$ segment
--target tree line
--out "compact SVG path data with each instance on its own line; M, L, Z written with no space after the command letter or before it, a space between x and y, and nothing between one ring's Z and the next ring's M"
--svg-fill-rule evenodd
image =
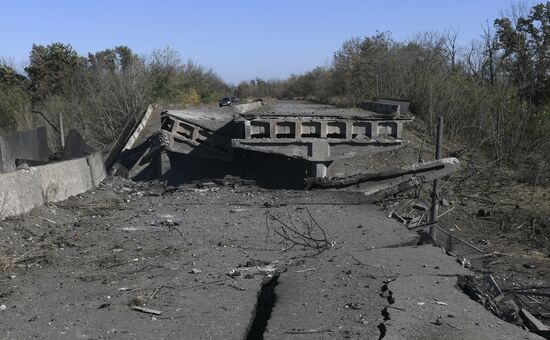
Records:
M299 75L292 75L286 80L265 80L257 79L239 84L235 90L241 95L270 96L281 98L300 98L343 106L353 106L362 101L377 97L412 100L416 112L428 122L429 132L434 130L436 116L441 115L445 121L445 135L451 140L483 153L499 165L506 164L521 168L537 181L550 176L550 1L529 7L515 6L504 17L482 24L481 36L466 46L458 44L459 30L422 33L407 41L395 41L389 32L379 32L372 36L348 39L334 54L329 66L319 67Z
M177 52L169 48L154 51L148 56L139 56L126 46L119 46L83 56L79 55L70 44L54 43L46 46L33 44L24 74L18 73L8 61L0 61L0 131L10 132L44 123L33 111L43 112L52 119L60 112L69 128L77 128L88 140L97 145L109 145L117 138L121 128L130 116L143 111L148 104L153 103L179 105L195 105L213 102L230 91L229 86L213 71L191 61L183 61Z

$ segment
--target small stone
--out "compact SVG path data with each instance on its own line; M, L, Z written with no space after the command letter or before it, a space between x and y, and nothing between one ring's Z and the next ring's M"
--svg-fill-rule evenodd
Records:
M439 326L443 324L443 321L441 316L438 316L434 323Z
M1 305L0 306L0 311L3 311L7 309L7 306L3 304Z
M189 273L193 274L197 274L202 273L202 270L194 268L193 267Z

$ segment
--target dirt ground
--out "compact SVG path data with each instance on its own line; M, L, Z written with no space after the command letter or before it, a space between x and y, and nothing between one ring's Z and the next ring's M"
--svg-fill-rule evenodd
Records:
M441 196L443 205L439 211L440 217L439 224L448 231L490 254L484 262L484 268L488 273L492 273L503 288L512 288L516 286L549 286L550 282L550 181L542 182L536 186L519 180L517 173L502 165L487 160L476 150L465 151L463 146L448 143L444 149L444 156L457 156L461 163L461 170L441 182ZM412 141L409 150L418 150L423 135L418 133L418 126L408 130L408 139ZM421 192L420 197L427 205L430 201L429 196L431 188L427 184ZM428 145L428 155L424 152L424 157L432 155Z
M541 294L532 298L516 294L516 298L527 304L530 310L547 323L550 321L550 293L547 288L550 284L550 185L548 181L539 182L537 186L526 182L520 175L503 164L499 165L486 159L478 150L447 142L443 149L443 157L456 156L461 162L461 169L451 176L442 180L438 225L451 234L486 252L477 263L478 275L491 274L503 291L516 291L530 288L532 292L537 291ZM407 148L394 152L394 156L380 155L376 161L399 165L418 161L431 159L434 152L433 145L424 131L423 123L415 120L405 131L405 137L409 142ZM419 203L429 207L431 203L432 184L429 183L379 203L386 212L397 211L404 216L416 210L412 207Z

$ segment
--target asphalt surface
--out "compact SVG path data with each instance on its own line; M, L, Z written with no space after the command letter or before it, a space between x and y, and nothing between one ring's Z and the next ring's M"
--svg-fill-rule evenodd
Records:
M95 190L53 205L37 209L26 215L1 222L1 244L5 257L16 260L15 266L1 273L0 284L1 326L2 339L261 339L506 339L538 339L535 335L500 320L455 288L457 276L470 273L439 249L428 245L418 245L420 237L384 215L376 206L366 204L364 195L351 193L267 190L233 181L171 188L110 177ZM160 316L133 310L132 305L160 311Z

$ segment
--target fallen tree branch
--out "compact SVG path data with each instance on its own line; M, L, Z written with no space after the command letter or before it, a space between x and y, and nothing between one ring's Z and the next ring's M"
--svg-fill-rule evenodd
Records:
M327 235L325 231L314 218L309 209L305 208L307 215L307 219L299 217L301 224L296 225L293 218L288 213L288 223L275 216L269 211L266 212L266 225L267 231L266 242L268 238L271 230L275 234L281 238L281 243L289 244L288 250L296 246L301 246L305 248L317 250L320 253L328 249L332 246L332 243L328 241ZM279 225L275 227L270 227L269 220L274 221Z

